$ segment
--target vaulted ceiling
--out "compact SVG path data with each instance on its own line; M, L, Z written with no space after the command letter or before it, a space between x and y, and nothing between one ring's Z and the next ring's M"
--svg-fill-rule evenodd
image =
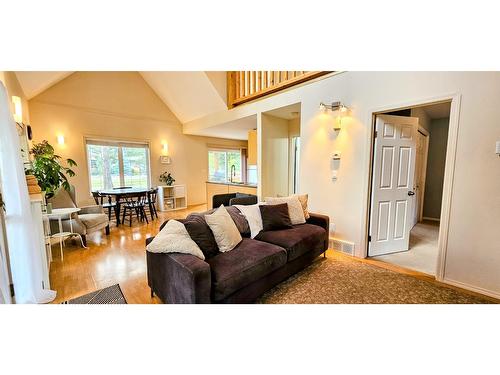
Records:
M185 123L219 111L227 110L226 95L226 72L219 71L209 72L200 71L178 72L145 71L140 73L144 79L181 122ZM41 93L73 73L69 71L53 71L37 72L19 71L16 75L26 97L30 99Z
M227 111L226 80L226 71L143 71L139 73L150 87L183 124L193 121L218 112ZM27 99L32 99L75 72L70 71L20 71L15 73ZM215 125L202 130L187 132L188 134L236 139L247 139L248 130L256 128L256 116L248 116L236 120Z
M19 71L15 73L17 78L22 88L24 93L28 100L34 97L73 73L72 71Z
M225 92L221 92L220 82L223 76L225 88L225 72L206 72L202 71L180 72L149 72L139 72L145 80L182 123L185 123L204 116L227 109ZM217 73L223 73L222 77L217 75Z

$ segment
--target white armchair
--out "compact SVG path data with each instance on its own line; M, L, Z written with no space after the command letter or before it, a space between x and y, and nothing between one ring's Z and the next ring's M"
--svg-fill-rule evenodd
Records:
M108 216L104 211L102 207L98 205L94 205L90 206L80 207L80 211L72 215L71 219L62 219L62 223L63 231L70 231L70 220L72 221L73 232L78 233L81 235L84 245L87 246L86 235L99 230L105 229L106 235L109 235L109 220ZM69 192L62 187L58 189L53 197L47 199L47 203L51 203L53 208L60 208L77 207L75 189L72 185ZM59 232L58 219L50 219L50 224L52 233L56 233Z

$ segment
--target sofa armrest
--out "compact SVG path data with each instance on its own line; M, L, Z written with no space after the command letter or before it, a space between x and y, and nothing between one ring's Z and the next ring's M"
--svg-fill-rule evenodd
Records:
M314 213L309 213L310 215L309 219L306 220L307 223L319 226L325 229L325 235L323 243L324 243L323 248L326 251L329 247L329 217L325 215Z
M320 226L326 230L328 234L329 232L329 217L325 215L314 213L308 213L310 214L310 218L306 220L307 223Z
M104 213L103 209L101 206L97 205L93 205L89 206L81 207L79 212L77 213L82 214L99 214Z
M153 292L164 302L169 303L210 303L211 285L211 273L209 264L193 255L176 253L152 253L147 251L147 265L148 283Z

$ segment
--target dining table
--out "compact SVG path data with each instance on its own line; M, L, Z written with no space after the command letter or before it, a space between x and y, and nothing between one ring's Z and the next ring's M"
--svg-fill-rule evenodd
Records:
M150 191L150 188L145 188L128 187L124 188L116 188L100 190L99 191L100 194L106 196L115 198L116 206L116 217L117 225L120 225L121 222L120 217L121 208L120 207L121 203L121 199L126 196L127 197L131 197L140 196Z

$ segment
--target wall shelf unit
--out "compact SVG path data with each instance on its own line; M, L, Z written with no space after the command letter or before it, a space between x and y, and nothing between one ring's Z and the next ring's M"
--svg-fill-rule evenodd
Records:
M171 211L185 209L187 208L187 190L186 185L180 184L169 186L158 186L158 196L157 203L159 211Z

